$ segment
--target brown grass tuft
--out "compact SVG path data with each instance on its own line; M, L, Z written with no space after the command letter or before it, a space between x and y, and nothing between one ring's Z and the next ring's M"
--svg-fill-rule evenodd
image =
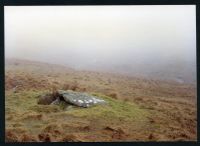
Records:
M24 133L21 137L20 142L37 142L37 139L35 137L25 134Z
M62 88L64 90L71 90L75 91L82 90L82 88L80 88L77 82L73 82L75 83L71 83L71 85L69 84L64 84Z
M75 135L73 134L68 134L70 135L65 135L64 138L61 139L62 142L78 142L79 141Z
M68 84L64 84L62 88L64 90L69 90L70 89L70 85Z
M29 115L28 115L22 119L26 120L42 120L43 116L42 114L31 114Z
M49 134L43 133L42 133L38 135L39 140L43 142L51 142L51 138Z
M7 130L6 129L5 138L5 142L18 142L18 138L16 134L11 131Z
M70 88L71 90L76 91L78 89L78 85L77 84L73 84Z
M118 94L116 93L109 93L108 96L114 98L114 99L118 99Z
M127 98L124 98L125 103L126 102L131 101Z

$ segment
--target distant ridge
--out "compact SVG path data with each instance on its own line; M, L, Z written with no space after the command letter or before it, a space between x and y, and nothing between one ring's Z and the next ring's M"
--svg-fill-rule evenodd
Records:
M53 63L49 63L41 61L31 60L26 59L12 58L5 58L5 66L7 64L11 64L18 63L26 65L30 64L33 65L44 65L51 66L62 67L66 69L72 70L74 69L65 65Z

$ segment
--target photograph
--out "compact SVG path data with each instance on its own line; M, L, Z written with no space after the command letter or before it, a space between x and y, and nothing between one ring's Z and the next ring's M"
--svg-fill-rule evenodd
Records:
M5 70L5 142L105 142L169 142L188 141L197 142L197 72L196 65L197 58L196 47L196 5L77 5L45 6L40 5L36 6L4 6L4 40L5 46L4 50Z

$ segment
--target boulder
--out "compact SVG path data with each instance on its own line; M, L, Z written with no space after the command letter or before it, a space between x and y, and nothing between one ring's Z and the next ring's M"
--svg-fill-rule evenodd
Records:
M70 105L75 105L81 107L89 107L98 104L102 104L107 103L104 100L100 99L95 96L85 93L72 91L72 90L59 90L55 93L57 94L44 94L39 96L38 104L42 104L46 105L53 104L58 105L62 102L66 102L67 105L72 104Z
M47 105L51 104L52 102L56 100L56 97L54 96L51 95L53 94L43 94L39 96L38 104Z
M107 103L104 100L100 99L95 96L90 95L86 93L77 92L69 90L66 91L62 90L58 90L59 97L63 97L63 98L67 103L75 105L81 107L88 107L98 104L102 104Z

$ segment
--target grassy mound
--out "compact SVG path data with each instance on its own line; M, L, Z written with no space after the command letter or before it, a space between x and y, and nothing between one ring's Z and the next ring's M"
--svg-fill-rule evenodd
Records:
M136 104L128 102L125 102L120 100L114 99L108 96L102 95L98 93L93 93L91 94L105 100L108 103L104 105L98 105L88 108L77 108L73 110L69 111L66 112L68 113L76 116L83 117L101 118L108 119L122 119L126 121L140 120L145 119L145 118L148 113L144 110L139 108Z
M6 133L11 132L11 134L18 135L18 141L22 141L20 137L23 137L21 134L27 134L29 136L34 136L36 141L41 141L40 136L42 132L46 132L43 134L51 134L51 138L56 138L53 140L58 141L65 135L71 133L71 131L78 134L82 134L82 136L95 135L100 137L105 136L102 132L106 132L104 130L105 126L109 127L106 135L110 134L113 135L109 131L114 131L112 126L117 127L119 124L122 129L130 127L132 128L139 127L143 127L147 118L148 112L143 109L140 109L136 104L114 99L108 96L103 95L96 93L90 93L93 95L106 101L106 105L98 105L87 108L78 107L74 106L69 110L64 108L66 106L62 103L59 105L41 105L37 104L38 96L49 91L23 91L18 93L14 93L10 91L6 93L6 109L5 107L6 115ZM50 125L55 125L58 127L57 134L52 135L52 131L48 132L43 131ZM24 130L22 133L18 134L20 130Z
M131 102L125 102L120 100L114 99L108 96L102 95L98 93L90 93L93 95L103 99L108 103L104 105L98 105L88 108L82 108L77 107L72 110L66 111L64 111L64 113L73 115L79 117L86 117L107 118L111 119L116 118L120 118L126 120L136 120L141 119L147 115L147 113L144 109L140 109L137 105ZM33 112L44 113L59 112L63 112L63 102L60 106L54 105L38 105L37 102L38 98L37 97L43 92L35 91L23 91L23 92L12 94L14 93L7 93L6 98L6 112L10 111L11 107L20 114L20 112L29 112L27 111Z

